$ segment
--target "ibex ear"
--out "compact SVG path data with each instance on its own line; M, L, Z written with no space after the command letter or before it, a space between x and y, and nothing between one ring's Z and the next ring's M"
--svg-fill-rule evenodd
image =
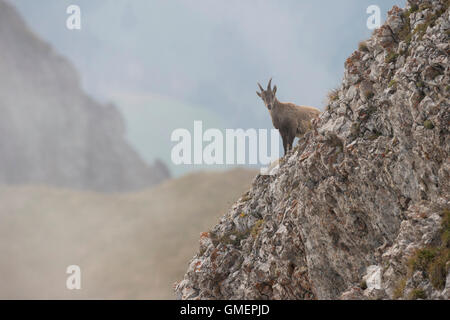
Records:
M277 86L275 85L273 89L273 93L276 94L277 90Z
M261 92L260 94L258 91L257 91L256 90L257 95L262 98Z

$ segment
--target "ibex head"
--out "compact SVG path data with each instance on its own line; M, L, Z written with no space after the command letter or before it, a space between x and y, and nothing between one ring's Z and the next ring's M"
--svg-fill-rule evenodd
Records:
M256 92L258 96L262 99L268 110L272 110L273 107L276 100L276 94L277 88L275 85L272 90L271 85L271 83L272 79L270 79L266 90L263 89L261 85L257 83L261 91L262 92Z

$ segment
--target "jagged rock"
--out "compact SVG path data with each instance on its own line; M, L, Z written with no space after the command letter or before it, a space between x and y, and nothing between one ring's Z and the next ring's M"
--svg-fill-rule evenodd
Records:
M417 250L424 247L442 245L439 240L443 218L450 208L449 149L449 58L448 1L438 0L410 1L405 9L394 8L389 14L386 24L368 40L364 52L356 51L347 61L342 85L313 129L299 141L298 146L282 160L274 176L257 176L250 191L240 199L211 231L211 239L202 241L201 250L191 262L185 277L175 288L179 299L364 299L420 298L449 299L448 275L443 289L433 287L426 272L412 272L407 264ZM432 24L418 29L421 11ZM363 278L370 286L364 289L360 285ZM229 242L230 235L237 236Z

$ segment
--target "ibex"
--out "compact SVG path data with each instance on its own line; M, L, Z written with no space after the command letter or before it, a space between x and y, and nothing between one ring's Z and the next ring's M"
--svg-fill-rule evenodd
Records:
M278 101L276 97L277 87L271 88L271 83L272 79L271 78L265 91L259 83L257 84L262 92L256 92L257 94L263 101L270 113L274 127L279 130L283 141L283 145L285 154L292 149L295 137L302 137L306 132L312 128L311 121L313 118L317 118L321 112L317 109L313 107L303 106L298 106L292 103L283 103Z

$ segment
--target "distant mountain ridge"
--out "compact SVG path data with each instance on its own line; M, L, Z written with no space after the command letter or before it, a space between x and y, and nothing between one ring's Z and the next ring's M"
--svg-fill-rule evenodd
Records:
M102 106L83 92L77 72L67 60L55 53L51 47L31 32L13 7L4 0L0 0L0 100L0 184L45 184L57 186L108 192L136 190L154 185L168 178L170 174L164 164L159 162L152 166L147 165L125 140L125 125L122 116L113 105Z

